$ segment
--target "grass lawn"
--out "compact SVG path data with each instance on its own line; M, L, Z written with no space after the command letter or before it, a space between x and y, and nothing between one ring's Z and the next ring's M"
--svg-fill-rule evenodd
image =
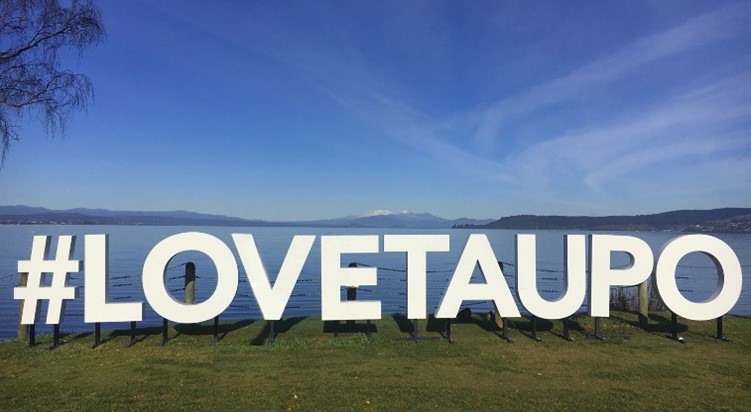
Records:
M0 410L86 409L91 410L219 409L274 410L644 410L751 410L751 317L725 316L724 329L733 342L714 340L715 322L691 322L679 318L679 334L685 338L685 345L670 339L670 315L655 314L647 331L636 327L636 314L616 312L602 322L603 341L592 339L593 319L584 316L572 318L572 343L561 339L562 323L538 320L539 343L529 338L531 324L525 319L510 319L512 344L498 338L493 323L475 314L469 322L452 325L453 345L442 339L411 342L403 317L386 316L373 324L377 330L369 341L364 333L340 334L336 339L317 318L295 318L277 322L278 337L273 344L264 344L267 325L265 321L224 323L220 327L221 340L214 345L211 325L170 325L168 344L161 346L161 328L140 329L137 343L127 349L128 331L103 332L104 344L91 350L92 333L66 335L62 346L48 351L51 336L40 336L36 347L29 348L16 341L0 342ZM426 338L439 337L437 322L420 322L420 334Z

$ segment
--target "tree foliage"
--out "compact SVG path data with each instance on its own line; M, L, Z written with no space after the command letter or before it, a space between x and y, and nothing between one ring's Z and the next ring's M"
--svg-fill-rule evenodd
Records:
M92 84L88 77L60 68L59 50L68 47L76 49L80 55L86 47L100 43L106 35L99 12L92 2L73 0L62 6L58 0L0 0L0 138L2 142L2 156L0 160L0 168L4 164L11 142L19 139L17 122L25 115L38 114L51 135L64 131L70 111L84 109L93 96Z

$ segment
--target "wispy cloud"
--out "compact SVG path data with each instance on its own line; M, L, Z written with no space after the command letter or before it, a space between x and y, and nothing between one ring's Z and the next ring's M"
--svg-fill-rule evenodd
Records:
M722 130L730 122L749 115L749 73L720 81L712 80L691 86L679 96L668 99L619 119L608 119L606 124L589 123L579 126L579 131L553 137L523 149L514 157L488 155L491 143L501 137L503 124L553 104L575 100L584 91L591 93L659 60L731 37L743 29L750 13L749 4L738 3L699 16L671 29L644 37L565 76L530 88L525 92L503 99L488 107L467 110L445 119L434 119L403 101L397 92L383 84L374 89L375 78L368 68L339 60L324 67L335 67L358 79L358 84L335 82L337 70L315 76L320 88L344 107L371 121L382 133L437 160L469 173L483 176L491 181L539 186L568 175L593 189L598 189L610 181L662 161L690 156L707 156L747 147L745 131L729 133ZM467 136L471 136L478 145L467 144ZM310 73L324 73L317 69L311 64Z
M566 134L529 147L509 163L527 179L541 185L563 173L578 174L590 188L597 189L609 181L666 160L694 156L706 158L716 154L751 148L751 128L742 122L751 116L751 90L746 86L751 80L751 72L700 88L626 118L615 124L598 125L576 133ZM725 131L729 124L739 123L732 131Z
M533 87L519 94L505 98L486 108L481 110L481 120L473 137L474 142L485 149L492 145L497 139L502 138L501 133L505 121L518 115L538 110L550 104L572 99L586 90L590 91L618 80L640 66L730 37L748 25L751 7L748 3L736 3L694 18L677 27L642 38L627 46L580 68L565 76Z
M703 79L690 78L680 91L662 94L641 107L631 106L621 113L611 112L606 118L572 119L567 130L542 136L534 142L515 142L513 147L506 143L512 132L507 126L520 123L546 109L579 101L582 94L608 96L612 88L649 71L653 65L716 45L749 34L748 22L751 18L751 3L741 2L731 4L691 19L675 27L644 36L561 77L543 81L488 105L469 107L447 116L436 116L431 110L420 106L407 89L388 81L377 69L358 59L358 52L348 42L330 38L307 37L293 27L278 28L270 26L252 30L253 39L217 30L216 26L195 22L246 53L261 53L286 66L309 86L367 125L374 135L389 139L448 168L508 186L510 191L529 190L551 190L556 193L569 192L569 197L557 199L562 203L587 203L579 195L588 191L597 194L608 190L609 185L647 170L658 172L661 164L689 159L697 174L720 165L739 164L737 157L748 157L751 144L751 96L749 64L741 55L733 62L707 62L709 75ZM722 168L733 175L732 182L741 182L749 173L748 167ZM731 65L732 77L718 81L716 67Z

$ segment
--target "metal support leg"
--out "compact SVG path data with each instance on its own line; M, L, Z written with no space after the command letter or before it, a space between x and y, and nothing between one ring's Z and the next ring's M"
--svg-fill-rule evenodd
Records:
M130 326L130 340L126 347L129 347L136 343L136 321L131 321Z
M678 336L678 330L677 315L676 313L672 313L671 317L672 329L671 338L681 343L685 343L684 339L682 336Z
M727 342L731 342L730 338L724 336L723 331L723 317L721 316L716 319L716 335L713 337Z
M506 318L502 318L502 339L506 340L508 343L512 343L513 339L509 336L508 319Z
M722 316L721 316L716 319L716 326L717 330L716 335L715 337L719 339L724 339L723 334L723 320Z
M567 317L562 320L563 324L563 336L565 340L570 341L574 341L574 340L570 335L570 329L569 318Z
M60 345L60 326L59 324L55 324L53 328L53 343L47 348L50 350L54 349Z
M35 324L30 324L29 326L28 324L29 336L29 347L31 347L35 346L36 342Z
M446 322L445 328L446 334L446 338L448 339L449 343L453 344L455 342L454 341L451 334L451 319L447 319Z
M213 327L214 343L217 343L219 340L219 330L218 332L219 326L219 317L218 315L214 317Z
M418 326L418 319L414 319L413 322L413 340L414 342L418 342L419 341Z
M540 342L543 340L537 336L537 320L536 316L532 316L531 318L532 334L532 339L536 341L536 342Z
M162 339L161 346L165 346L167 343L169 338L168 335L168 320L165 318L163 318L162 327Z
M91 347L92 349L95 348L101 344L101 323L97 322L95 323L94 342Z
M267 339L267 343L273 343L275 339L275 322L274 320L270 320L269 322L268 320L269 329L269 333Z
M367 320L366 323L366 335L369 340L371 337L371 320Z

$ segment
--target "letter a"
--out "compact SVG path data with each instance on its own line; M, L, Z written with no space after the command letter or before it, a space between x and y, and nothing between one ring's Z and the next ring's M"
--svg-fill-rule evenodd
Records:
M463 300L492 300L497 311L504 317L519 317L520 314L490 245L486 236L482 234L471 234L466 244L448 288L440 304L435 318L455 318ZM487 284L471 284L470 279L477 264Z

